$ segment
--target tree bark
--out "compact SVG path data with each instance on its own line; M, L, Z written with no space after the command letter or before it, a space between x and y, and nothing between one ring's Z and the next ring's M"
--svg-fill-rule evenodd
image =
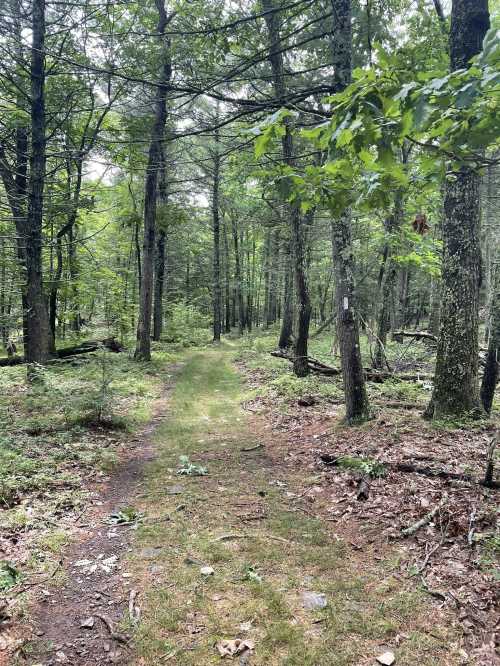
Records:
M279 227L275 227L271 233L270 246L269 288L268 310L267 317L267 325L269 326L276 323L278 308L278 295L279 273L280 249L280 231Z
M243 335L245 324L245 318L243 294L240 251L237 223L234 217L232 218L232 225L233 243L235 259L235 292L238 314L238 331L240 335Z
M359 330L355 297L354 266L354 259L352 251L350 211L346 211L340 218L332 222L332 250L335 275L335 286L337 319L337 333L342 369L346 408L346 419L348 423L358 422L369 418L370 414L359 341Z
M162 207L162 216L161 225L156 236L156 245L154 275L153 308L153 340L157 342L161 340L163 329L163 304L165 283L166 265L167 220L165 218L168 201L168 187L166 171L166 151L162 145L161 152L161 170L159 176L159 202Z
M432 278L430 286L429 320L428 327L428 332L436 336L439 334L441 298L440 300L440 289L441 287L439 278Z
M160 229L157 235L156 244L154 282L153 307L153 340L159 342L161 339L163 328L163 299L165 279L166 245L166 233L164 229Z
M217 129L214 136L215 142L215 148L213 158L212 216L213 240L213 342L220 342L221 334L222 312L222 293L220 263L220 223L219 200L220 162L219 145L220 143L219 132Z
M225 286L225 333L228 334L231 330L231 306L230 283L230 258L227 234L227 224L224 219L223 226L224 258Z
M149 151L145 185L143 257L142 262L142 277L140 287L139 320L137 330L137 341L135 353L135 359L149 361L151 357L151 324L154 258L155 252L156 217L158 178L162 160L162 149L167 113L167 107L166 102L172 70L170 55L170 40L164 36L169 21L164 4L164 0L155 0L159 16L157 27L157 33L163 41L162 54L163 61L159 84L157 88L155 104L155 114Z
M290 242L289 239L285 239L283 246L283 267L284 273L283 296L283 307L281 329L278 344L279 349L289 349L293 343L293 307L294 303L293 294L293 277Z
M34 364L42 364L48 359L50 350L48 313L43 288L42 247L42 230L46 161L46 144L45 129L46 125L45 102L45 0L34 0L32 10L31 94L31 146L28 206L25 235L26 249L26 297L28 338L25 353L28 364L28 376L35 377Z
M346 211L339 219L333 220L331 226L333 263L335 275L335 281L337 334L341 359L346 407L346 419L348 423L363 421L370 417L370 413L360 348L354 275L354 261L351 232L351 211ZM350 82L352 66L352 13L351 0L330 0L335 20L331 38L332 64L334 68L334 76L333 87L335 91L342 91Z
M386 356L385 348L387 343L387 335L390 329L391 322L390 311L397 271L396 264L393 258L394 252L394 234L398 232L402 222L403 212L403 201L402 192L396 192L393 214L389 216L385 222L385 231L387 236L384 251L384 262L381 271L379 312L378 316L377 337L375 348L374 367L378 369L382 369L387 366L388 362Z
M492 292L490 324L490 331L487 355L480 393L481 401L483 407L488 414L491 412L495 390L499 375L500 347L500 263L497 256L497 261L493 283Z
M441 324L437 350L434 391L425 416L437 419L447 416L460 416L479 409L478 382L478 325L479 291L481 276L481 264L479 238L480 209L479 204L479 175L467 167L457 165L457 171L447 179L445 190L443 229L443 258ZM483 38L489 26L488 0L453 0L452 7L450 39L451 71L467 67L471 58L481 51Z

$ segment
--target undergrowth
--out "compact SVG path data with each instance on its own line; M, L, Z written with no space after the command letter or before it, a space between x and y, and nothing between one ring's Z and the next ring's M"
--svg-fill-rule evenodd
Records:
M160 382L159 373L168 357L165 353L157 354L148 374L125 353L117 354L99 352L66 362L53 364L44 368L40 382L32 386L25 385L25 367L4 368L0 377L0 445L0 507L7 509L18 504L25 495L50 489L79 488L81 474L90 468L107 473L116 462L116 446L124 436L119 431L134 429L149 418L151 400L157 395Z

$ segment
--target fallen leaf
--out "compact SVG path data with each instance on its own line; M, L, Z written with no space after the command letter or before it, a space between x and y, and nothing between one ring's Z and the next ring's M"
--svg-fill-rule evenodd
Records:
M247 650L254 650L254 642L250 640L243 640L236 638L238 639L226 640L222 640L217 643L216 647L221 657L231 657L236 656L241 654Z
M376 661L384 666L393 666L391 665L395 663L395 656L393 652L389 651L387 651L380 655L376 658Z

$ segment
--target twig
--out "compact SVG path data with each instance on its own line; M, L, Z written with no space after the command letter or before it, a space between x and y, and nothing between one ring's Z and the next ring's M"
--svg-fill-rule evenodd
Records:
M75 519L74 522L75 524L79 522L82 517L87 510L88 509L88 505L86 505L83 509L78 515Z
M428 586L423 576L421 574L420 578L423 588L428 594L443 601L446 601L446 597L445 594L438 590L434 590L428 587Z
M475 526L477 507L474 507L472 511L471 512L469 519L469 528L467 540L468 541L468 545L472 547L474 542L473 538L474 536Z
M245 448L241 448L240 451L243 452L251 452L259 449L264 447L265 446L261 443L258 444L251 447Z
M29 582L25 583L23 587L19 590L15 591L14 596L21 594L31 588L47 582L51 580L55 575L62 565L62 560L60 560L57 565L54 569L50 574L50 575L43 579L35 582ZM8 593L11 594L13 593Z
M421 528L425 526L430 523L437 513L443 508L446 503L448 499L448 495L445 493L439 503L429 512L421 519L408 527L401 530L401 536L408 537L406 536L411 536L417 532Z
M130 620L133 625L137 625L140 619L140 608L135 605L135 601L139 593L136 589L131 589L129 596L129 616Z
M257 538L273 540L288 544L292 544L292 542L283 538L277 536L271 535L245 534L241 534L231 533L222 535L214 539L214 542L226 541L234 539L251 538Z
M441 540L438 544L433 547L427 554L422 564L419 568L412 576L420 576L426 567L433 553L437 551L442 544L444 542Z
M116 632L110 619L103 615L98 614L94 614L95 617L101 620L107 629L112 639L123 644L127 644L129 640L126 636Z

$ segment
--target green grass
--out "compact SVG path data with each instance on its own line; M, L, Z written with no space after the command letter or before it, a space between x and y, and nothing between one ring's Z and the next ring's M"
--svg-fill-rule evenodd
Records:
M248 635L257 645L251 663L257 666L292 665L309 666L358 664L365 654L375 654L381 641L391 641L396 634L410 630L427 638L426 604L419 594L401 588L398 580L378 591L379 582L390 575L383 564L370 563L367 555L355 556L347 545L333 536L327 523L293 509L283 489L272 483L284 473L271 467L263 451L245 453L240 450L262 439L256 423L250 423L238 406L245 390L230 361L241 350L222 345L218 350L187 353L184 366L179 370L170 400L169 416L157 431L158 458L149 466L141 509L146 515L145 523L139 530L135 552L129 564L147 591L143 599L143 618L135 636L135 647L147 666L160 663L167 656L170 663L191 666L221 662L213 646L218 639L241 637L240 624L252 622ZM444 655L442 643L435 641L432 656L420 649L423 642L417 640L401 664L455 664L453 655ZM304 611L300 596L305 589L325 593L330 603L324 610ZM181 454L208 469L208 476L180 477L175 474ZM214 576L202 577L198 561L214 567ZM145 548L160 547L154 562L142 555ZM286 488L300 487L304 478L288 476ZM244 513L260 510L259 519L245 522ZM168 494L173 484L185 487L181 496ZM233 535L220 541L221 535ZM168 514L171 520L160 519Z
M3 368L0 380L0 487L0 503L4 508L15 505L24 495L46 489L76 488L80 485L79 472L86 469L109 471L116 462L115 443L127 435L113 431L134 429L149 419L151 400L159 393L159 370L165 365L166 355L158 354L145 375L144 368L130 359L127 354L105 354L107 391L103 423L109 430L96 432L94 415L96 401L101 400L102 376L102 358L99 354L86 356L75 365L71 363L53 364L43 371L43 382L39 385L28 387L25 382L25 367Z

